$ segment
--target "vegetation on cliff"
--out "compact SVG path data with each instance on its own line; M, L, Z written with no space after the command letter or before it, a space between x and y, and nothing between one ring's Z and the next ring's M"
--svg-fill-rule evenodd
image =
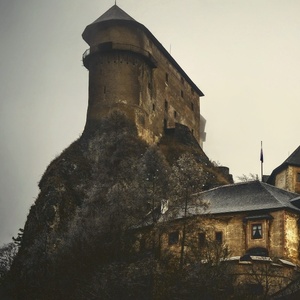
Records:
M152 226L155 226L155 212L161 204L162 199L175 202L196 192L219 185L228 183L228 179L213 166L189 133L183 129L166 135L157 146L149 146L137 135L136 126L121 113L116 110L108 117L86 128L81 137L67 148L61 155L52 161L39 182L40 194L30 210L24 229L19 251L12 265L11 270L3 282L8 299L169 299L175 299L172 291L185 271L191 273L181 260L180 277L170 262L161 261L159 254L157 240L154 230L152 251L140 257L132 252L134 241L131 233L150 211L152 218ZM167 283L162 286L162 277Z

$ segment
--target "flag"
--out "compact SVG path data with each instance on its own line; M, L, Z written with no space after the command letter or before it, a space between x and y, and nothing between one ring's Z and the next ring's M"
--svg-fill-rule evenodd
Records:
M263 153L263 149L261 145L260 159L261 163L265 162L264 161Z

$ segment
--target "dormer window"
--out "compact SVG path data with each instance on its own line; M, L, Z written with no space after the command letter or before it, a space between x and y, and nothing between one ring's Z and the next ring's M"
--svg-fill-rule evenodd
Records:
M262 224L260 223L256 224L252 224L252 239L261 239L262 237Z

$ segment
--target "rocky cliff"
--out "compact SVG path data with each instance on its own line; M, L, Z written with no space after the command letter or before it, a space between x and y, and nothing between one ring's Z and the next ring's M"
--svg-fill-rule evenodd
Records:
M190 153L203 171L203 185L198 187L197 191L232 182L231 178L213 165L199 146L187 128L178 125L174 130L168 130L157 146L150 146L138 137L136 127L119 112L113 112L111 115L85 129L81 137L72 144L50 163L39 183L40 193L30 210L24 229L20 250L12 268L12 288L15 299L23 299L24 295L30 299L41 299L39 295L51 295L59 289L62 295L56 297L61 300L66 296L63 291L65 289L69 291L74 289L70 281L76 273L91 273L97 265L109 261L117 261L125 255L122 249L124 234L128 228L137 223L154 205L158 205L162 198L168 198L169 184L168 179L173 165L182 153Z

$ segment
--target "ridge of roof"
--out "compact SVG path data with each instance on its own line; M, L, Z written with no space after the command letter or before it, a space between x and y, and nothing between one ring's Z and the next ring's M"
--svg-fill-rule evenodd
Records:
M132 17L119 7L115 4L91 24L112 20L124 20L137 22Z
M300 146L298 146L298 147L284 162L285 164L300 165Z

